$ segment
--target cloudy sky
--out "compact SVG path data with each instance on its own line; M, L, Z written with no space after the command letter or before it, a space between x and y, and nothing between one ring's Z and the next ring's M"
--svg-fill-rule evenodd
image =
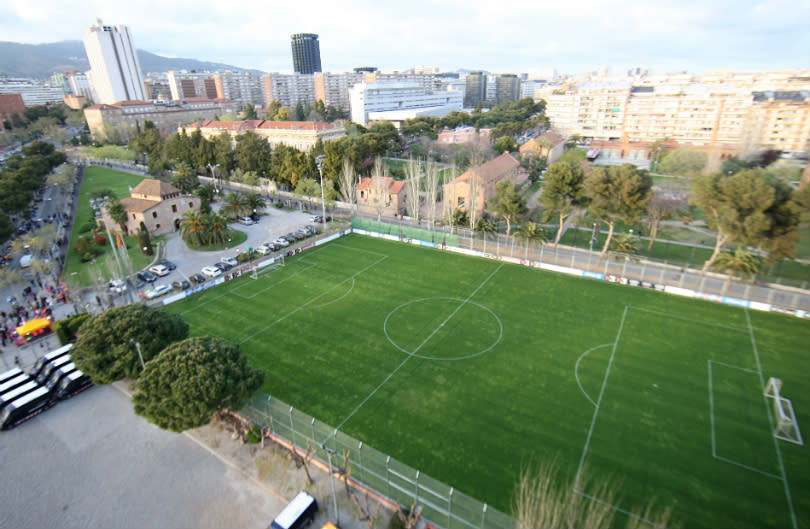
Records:
M40 43L81 39L85 29L97 16L107 24L129 25L137 48L166 56L192 58L265 71L292 72L289 36L295 32L319 33L323 69L334 73L369 64L387 72L426 64L450 71L461 68L520 73L533 69L555 68L562 73L577 73L608 66L616 73L638 65L658 73L686 70L697 73L719 68L750 70L810 67L810 3L806 0L626 0L622 1L582 0L573 1L523 0L301 0L297 1L257 0L146 0L126 1L96 0L0 0L0 40L27 43Z

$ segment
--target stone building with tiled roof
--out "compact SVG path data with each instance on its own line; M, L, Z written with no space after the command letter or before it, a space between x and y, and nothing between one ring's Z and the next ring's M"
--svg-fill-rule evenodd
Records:
M324 142L338 139L345 136L345 129L341 124L320 122L282 121L252 120L226 122L209 120L190 124L184 127L187 134L191 134L195 129L199 129L203 137L212 140L223 132L227 132L231 136L233 145L235 146L237 137L245 132L250 131L267 140L271 147L281 144L296 148L302 151L308 151L320 139Z
M469 169L461 175L443 186L443 195L446 209L467 211L471 203L475 203L476 212L479 217L486 207L486 201L495 195L495 184L506 179L514 183L520 184L528 178L528 173L521 167L520 162L508 153L504 153L481 165ZM474 201L470 199L474 194Z
M537 137L530 140L520 146L519 151L521 155L535 154L545 158L548 164L554 163L563 153L565 146L566 138L550 130L545 132Z
M373 213L380 213L385 216L410 214L407 210L407 195L408 191L405 181L399 181L389 177L374 176L362 178L357 187L357 202L358 208Z
M180 190L168 183L154 179L145 179L130 191L130 197L119 200L127 214L127 221L123 227L125 234L134 234L138 232L141 222L144 223L151 236L159 236L179 229L180 221L185 212L191 210L199 213L200 200L197 196L184 195ZM103 221L112 228L119 229L119 225L111 219L105 209L103 215Z

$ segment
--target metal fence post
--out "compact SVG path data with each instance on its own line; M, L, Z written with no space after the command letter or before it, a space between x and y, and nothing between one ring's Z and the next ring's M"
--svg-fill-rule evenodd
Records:
M448 496L448 504L447 525L448 529L450 529L451 525L452 503L452 498L454 490L451 486Z
M390 456L387 456L385 464L386 464L386 478L387 492L389 499L393 499L390 492L390 481L389 470Z
M419 485L418 483L420 472L419 470L416 471L415 480L415 503L418 503L418 497Z
M293 448L295 447L295 429L293 419L293 408L291 405L289 409L290 423L291 433Z
M485 528L486 524L485 519L486 521L487 504L485 503L483 507L482 514L481 529Z
M360 464L360 468L363 473L364 477L364 482L367 482L367 474L366 474L364 465L363 460L362 453L363 441L359 442L358 451L359 458Z
M314 416L311 420L311 440L313 441L315 440L314 427L315 419Z

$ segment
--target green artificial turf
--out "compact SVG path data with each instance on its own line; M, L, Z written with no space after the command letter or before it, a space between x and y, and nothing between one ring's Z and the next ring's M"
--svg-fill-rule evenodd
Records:
M240 344L252 365L265 371L263 391L418 470L504 512L510 512L513 491L523 464L554 462L571 483L580 474L583 493L593 493L592 483L608 482L615 491L614 507L636 513L653 501L658 508L672 508L672 522L682 527L792 527L794 514L798 527L810 526L810 454L808 447L773 440L762 382L773 376L784 380L783 394L791 399L806 438L810 406L810 331L807 321L667 295L659 292L584 279L416 246L351 235L286 260L286 267L260 273L258 280L243 276L165 307L188 321L192 335L215 335Z

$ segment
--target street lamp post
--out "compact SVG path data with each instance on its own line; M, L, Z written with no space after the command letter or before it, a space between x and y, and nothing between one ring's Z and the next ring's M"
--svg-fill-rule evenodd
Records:
M136 346L136 349L142 366L142 370L145 369L145 364L143 359L139 342L131 338L130 342Z
M333 505L336 518L336 521L339 525L339 513L337 507L335 486L334 483L334 471L332 465L332 456L335 452L323 444L321 446L323 450L327 452L328 455L329 469L331 479L331 483L333 495Z
M323 231L325 235L326 229L326 223L325 206L324 191L323 182L322 171L325 155L317 155L316 158L316 162L320 177L320 183L322 199L322 217Z

